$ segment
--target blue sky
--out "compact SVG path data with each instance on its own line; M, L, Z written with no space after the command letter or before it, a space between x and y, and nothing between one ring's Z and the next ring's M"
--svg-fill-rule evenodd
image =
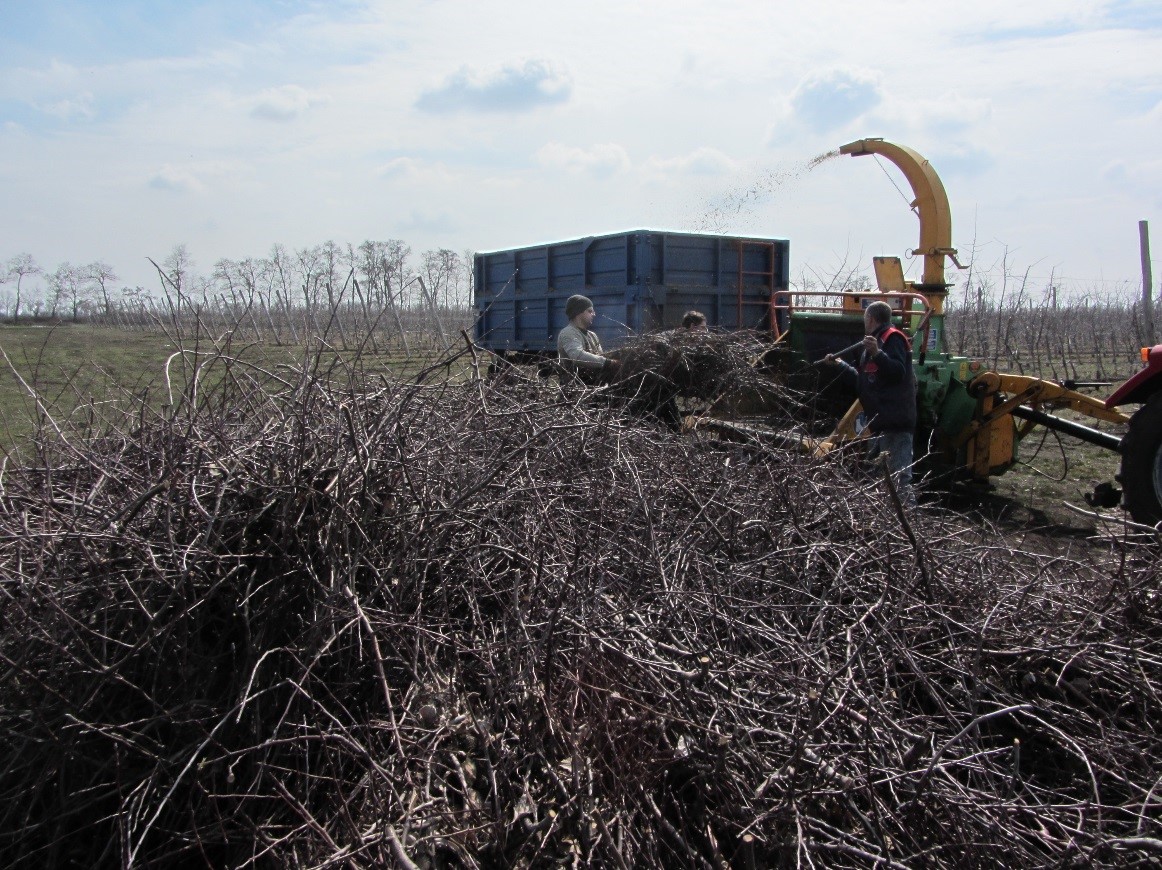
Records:
M1153 220L1156 252L1162 242L1162 11L1155 0L1040 0L925 5L911 0L819 0L811 4L725 0L714 3L401 2L289 0L214 2L0 0L0 261L26 251L46 265L104 259L130 284L156 284L147 263L184 242L204 273L221 257L261 256L276 242L292 246L401 237L417 251L437 247L485 250L642 226L790 237L794 273L820 276L916 245L915 220L897 189L903 179L867 160L809 161L851 139L878 135L919 149L941 173L953 205L954 242L986 268L999 262L1087 287L1114 288L1138 282L1137 220Z

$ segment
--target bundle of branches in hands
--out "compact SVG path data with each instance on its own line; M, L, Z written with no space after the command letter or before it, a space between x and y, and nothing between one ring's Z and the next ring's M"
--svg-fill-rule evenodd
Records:
M620 380L631 383L644 378L651 378L668 383L674 396L711 400L726 392L766 382L755 370L755 361L769 345L754 332L738 332L725 334L703 333L676 330L630 339L615 355L620 364L617 375Z
M762 372L759 362L770 347L769 340L755 332L703 333L676 330L633 338L614 354L619 362L610 390L615 394L655 403L676 399L696 400L706 406L744 396L786 413L788 418L802 406L802 397Z

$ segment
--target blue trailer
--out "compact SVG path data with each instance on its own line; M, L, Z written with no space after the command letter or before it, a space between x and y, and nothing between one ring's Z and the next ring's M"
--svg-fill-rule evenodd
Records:
M572 294L583 294L593 300L596 316L594 327L607 350L621 346L632 335L678 327L685 312L693 308L705 313L710 329L771 331L772 299L788 293L789 241L780 239L638 230L476 254L474 262L475 339L478 345L502 355L555 355L557 333L566 325L565 303Z

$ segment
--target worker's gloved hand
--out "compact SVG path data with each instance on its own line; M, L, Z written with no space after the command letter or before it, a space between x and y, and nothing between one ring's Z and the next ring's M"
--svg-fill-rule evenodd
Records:
M611 358L606 358L605 365L606 371L611 372L618 370L621 364L619 360Z
M824 363L833 365L838 364L838 359L836 355L828 353L822 360Z
M863 342L863 351L870 357L876 355L880 349L878 341L874 336L869 335L864 337Z

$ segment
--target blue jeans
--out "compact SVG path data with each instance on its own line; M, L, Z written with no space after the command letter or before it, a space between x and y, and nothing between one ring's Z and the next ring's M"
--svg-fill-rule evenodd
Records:
M881 454L885 456L888 469L894 480L902 502L912 507L916 500L912 485L913 441L913 433L909 431L890 431L871 436L870 457L875 458Z

